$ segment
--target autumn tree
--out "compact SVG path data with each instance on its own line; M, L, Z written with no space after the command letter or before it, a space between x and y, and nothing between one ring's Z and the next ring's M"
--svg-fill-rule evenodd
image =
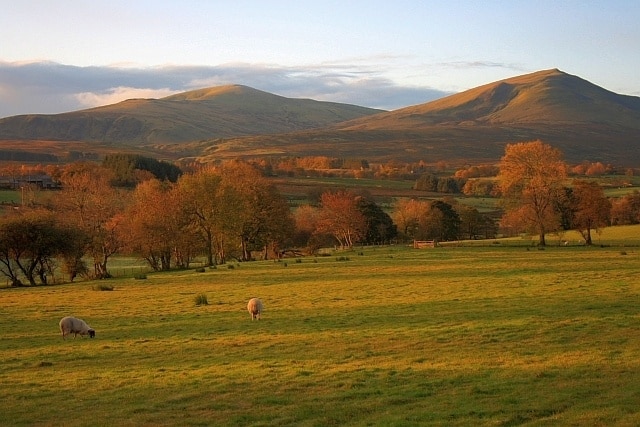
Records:
M413 187L414 189L419 190L433 192L438 192L439 177L431 173L423 173L415 183Z
M414 199L400 199L395 205L392 214L392 218L398 229L399 234L403 237L410 239L421 239L421 228L423 228L424 220L427 216L429 211L429 202L421 201Z
M323 246L332 244L333 237L324 233L318 232L318 225L320 218L320 208L306 204L298 207L293 213L295 233L293 237L293 242L296 247L306 247L309 253L314 254Z
M256 166L244 162L232 161L218 166L206 167L192 174L185 174L177 181L176 190L180 197L183 216L189 219L189 229L199 234L209 266L225 262L230 255L244 261L250 260L252 251L261 250L265 258L270 254L276 255L282 252L280 248L293 233L293 221L287 201L267 179L263 177Z
M575 181L573 185L573 190L571 194L571 202L572 212L571 227L581 233L586 245L592 245L591 230L599 231L599 229L608 225L610 220L611 204L605 195L603 190L596 182L580 181Z
M494 192L494 180L477 178L467 180L462 189L462 193L468 196L477 196L475 197L491 196Z
M52 207L58 213L59 219L62 223L80 228L88 237L87 252L93 259L95 278L104 278L109 277L107 266L108 260L121 249L122 243L119 238L118 228L119 224L117 215L123 211L127 198L125 193L114 188L110 184L112 176L109 171L95 164L74 164L66 168L61 174L59 178L62 184L62 190L56 194L52 201Z
M518 219L523 227L536 232L539 237L539 245L546 245L545 234L558 228L559 224L558 215L554 208L558 203L558 199L563 196L562 185L566 175L566 167L560 151L539 141L525 143L507 144L505 154L501 159L498 177L499 188L505 207L505 219L512 223Z
M318 225L318 231L330 234L336 239L341 248L350 248L363 237L366 230L366 219L359 209L357 199L352 192L343 190L335 192L327 192L322 194L320 211Z
M613 225L628 225L640 223L640 193L638 190L634 190L633 192L622 197L612 200L611 217L611 221Z
M293 218L287 201L271 183L263 177L259 170L248 163L234 161L223 164L220 169L222 184L229 194L233 194L236 200L230 208L234 211L226 215L227 222L234 224L233 228L239 231L240 244L241 250L240 258L244 261L251 260L251 250L261 250L265 258L269 252L277 254L280 248L293 233Z
M239 204L238 200L231 200L225 196L221 176L211 168L199 170L193 174L182 175L177 184L177 188L184 202L182 206L185 213L190 219L193 228L199 233L205 249L207 260L207 266L225 262L224 235L225 226L224 221L225 213Z
M169 270L174 264L180 267L187 267L189 262L198 252L200 247L189 228L190 220L187 216L183 214L182 205L183 201L173 184L152 179L139 184L133 192L133 201L122 216L126 219L122 228L129 250L142 256L154 270Z

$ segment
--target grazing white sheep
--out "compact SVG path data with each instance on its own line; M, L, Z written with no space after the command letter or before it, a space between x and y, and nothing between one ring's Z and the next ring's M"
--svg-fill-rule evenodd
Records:
M89 326L86 322L80 319L70 316L66 316L60 320L59 324L63 339L68 335L72 333L74 334L74 339L79 334L82 336L87 335L91 338L95 338L95 330Z
M247 305L247 309L248 311L251 315L252 320L256 319L260 321L260 317L262 310L263 312L263 304L261 300L257 298L251 298L248 303Z

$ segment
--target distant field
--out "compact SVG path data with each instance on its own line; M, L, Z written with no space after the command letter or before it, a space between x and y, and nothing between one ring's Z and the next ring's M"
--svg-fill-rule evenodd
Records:
M296 204L308 203L308 196L320 190L348 189L354 191L366 192L375 198L380 205L390 208L393 200L400 198L413 198L440 199L453 196L458 202L477 208L480 212L494 211L498 208L499 198L489 197L467 197L460 194L435 193L412 189L416 180L380 179L366 179L342 177L310 177L302 178L296 177L294 178L277 178L273 180L281 192L292 200ZM614 176L602 178L599 182L604 186L605 195L609 197L622 197L640 188L640 177L626 177ZM616 182L622 179L629 182L632 186L611 186ZM567 185L571 185L573 178L567 181Z
M0 203L20 203L21 197L21 196L20 192L13 190L0 190Z
M123 279L44 287L0 290L0 388L3 392L0 407L3 422L12 425L98 426L103 425L252 425L256 426L397 425L479 426L550 425L640 425L640 375L640 228L627 227L603 233L602 247L550 246L543 250L529 248L525 239L416 250L404 246L363 248L322 257L234 264L200 272L190 271L150 274L146 280ZM70 313L84 319L98 331L95 339L60 339L57 320ZM266 308L261 321L251 321L244 305L253 295L263 298ZM195 298L204 294L210 304L196 307ZM114 291L97 291L96 285L113 285ZM607 246L617 239L624 240L625 246Z

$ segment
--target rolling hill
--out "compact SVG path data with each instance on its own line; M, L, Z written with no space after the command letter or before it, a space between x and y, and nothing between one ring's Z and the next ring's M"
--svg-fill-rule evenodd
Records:
M273 155L300 156L324 156L366 159L370 161L411 161L473 163L498 161L503 154L505 144L539 139L562 150L568 162L597 161L622 166L640 166L640 98L617 94L555 68L501 80L427 103L387 112L350 105L286 98L242 86L225 86L187 92L160 99L135 99L108 106L57 115L32 115L9 117L0 121L0 146L27 147L37 151L39 140L75 142L83 150L130 149L168 158L196 158L202 161L230 158Z
M239 85L228 85L185 92L160 99L132 99L111 105L55 115L22 115L0 119L0 140L46 140L91 142L103 144L116 144L135 145L184 142L212 138L234 137L248 135L281 133L321 127L382 111L359 106L302 99L287 98Z
M515 77L485 85L427 103L356 119L318 130L279 135L230 139L210 142L203 153L210 158L247 152L258 146L265 152L299 155L319 155L328 153L346 157L360 156L372 160L438 161L442 160L468 162L497 161L503 154L505 144L539 139L561 149L569 162L600 161L621 165L638 166L640 162L640 98L613 93L576 76L552 69Z

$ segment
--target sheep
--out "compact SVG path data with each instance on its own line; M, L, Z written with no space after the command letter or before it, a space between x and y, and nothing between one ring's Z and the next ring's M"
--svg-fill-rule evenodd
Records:
M260 321L260 317L262 310L263 312L263 304L261 300L257 298L251 298L248 303L247 305L247 309L248 311L251 315L252 320L256 319Z
M89 326L86 322L80 319L70 316L66 316L60 320L59 324L63 340L68 335L72 333L74 334L74 339L79 333L81 336L87 335L91 338L95 338L95 330Z

